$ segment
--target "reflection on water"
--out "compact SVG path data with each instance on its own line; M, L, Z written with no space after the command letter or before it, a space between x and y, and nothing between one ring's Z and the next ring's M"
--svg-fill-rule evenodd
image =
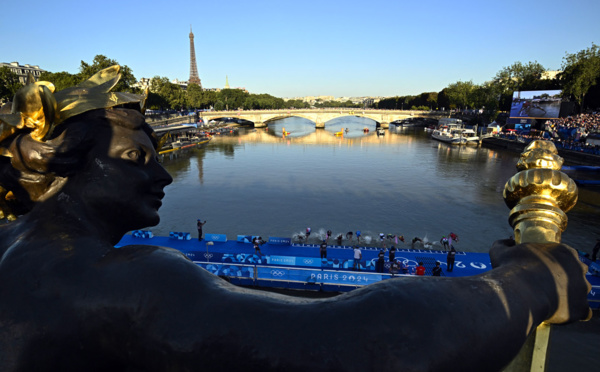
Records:
M321 134L320 140L324 140L328 134L337 140L353 138L360 138L372 136L376 136L376 122L370 119L358 117L353 117L337 118L327 122L323 130L315 128L315 123L307 119L301 118L294 117L269 123L267 130L268 133L276 137L289 138L295 138L306 137L315 134Z
M507 222L509 211L502 198L503 185L514 173L518 154L484 148L452 146L432 140L420 129L407 129L379 136L375 134L375 122L359 118L327 122L324 129L315 129L314 123L303 119L290 118L269 124L267 129L242 129L237 136L215 138L206 148L194 151L188 156L165 162L165 166L174 178L174 183L167 188L159 226L152 229L157 235L166 235L170 231L195 231L195 221L199 218L208 220L205 232L227 234L228 238L235 239L238 234L269 236L294 236L310 226L313 230L314 242L329 229L336 235L360 229L366 239L377 243L379 233L404 235L408 246L413 237L421 237L438 247L441 236L455 231L460 237L459 250L486 251L494 240L508 237L513 233ZM581 201L569 215L570 223L562 241L589 251L600 234L598 191L582 190ZM334 134L342 128L349 128L349 135L340 136ZM290 132L289 136L280 135L283 128ZM367 135L362 131L365 126L372 128Z

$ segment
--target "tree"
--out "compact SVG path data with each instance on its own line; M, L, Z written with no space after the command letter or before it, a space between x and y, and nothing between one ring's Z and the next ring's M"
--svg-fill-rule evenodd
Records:
M202 104L203 99L202 92L202 88L197 84L189 84L187 88L186 95L186 101L189 107L194 108L200 108Z
M299 99L291 99L286 101L285 102L285 108L295 108L297 109L308 108L310 107L309 103Z
M445 93L449 101L451 106L453 105L458 108L463 108L474 107L473 97L472 93L476 88L475 84L471 81L466 82L458 81L458 82L451 84L446 88Z
M217 100L214 105L214 109L217 111L221 111L225 110L225 103L223 101L219 100Z
M217 100L217 92L204 90L202 93L202 99L201 104L199 108L206 109L213 107Z
M165 109L169 108L178 109L186 106L185 94L182 91L180 86L170 82L167 77L153 77L150 82L150 95L147 104L150 109Z
M11 101L16 92L22 85L19 80L19 78L8 66L4 66L0 68L0 102L6 100Z
M584 102L587 93L591 87L597 84L600 79L600 48L592 42L592 47L580 51L574 54L567 54L563 59L562 70L564 71L558 76L563 86L563 94L569 94L573 96L582 111Z
M219 100L223 102L226 110L236 110L243 107L245 101L249 94L239 89L224 89L219 92L218 97L219 95Z
M493 84L497 85L503 94L508 93L512 95L512 91L532 90L536 89L543 74L546 70L541 64L536 61L525 64L518 62L514 62L511 66L505 67L497 73L493 80Z
M81 82L86 80L94 74L101 70L120 63L115 60L111 59L103 55L96 55L91 65L83 61L81 61L79 76ZM131 69L125 65L120 65L121 78L113 90L114 91L119 91L134 92L134 88L130 87L137 81Z
M39 80L44 81L48 81L54 84L56 91L59 91L69 87L75 86L81 81L79 75L75 74L71 74L67 72L59 72L55 73L49 72L43 72L40 76Z
M438 104L438 108L441 110L447 110L452 108L447 93L448 88L444 88L442 91L438 92L437 102Z
M511 66L505 67L497 73L492 82L496 91L501 95L499 100L501 109L509 111L512 100L513 92L516 91L530 90L547 89L551 88L552 80L542 80L541 77L546 70L539 62L535 61L525 64L518 62L514 62Z
M67 72L58 72L54 73L50 72L43 72L40 76L40 80L53 83L57 91L74 86L86 80L94 74L103 69L119 63L115 60L106 57L102 55L96 55L91 65L81 60L80 71L76 74L71 74ZM121 91L134 92L135 88L130 87L137 82L130 68L125 65L121 65L121 78L117 84L113 91Z
M427 110L431 110L437 107L437 105L438 93L434 92L425 92L417 96L413 102L411 102L412 104L422 108L427 106Z
M390 98L385 98L380 100L377 105L377 108L382 109L395 109L399 108L396 105L398 101L399 97L392 97Z
M485 108L486 116L493 120L495 119L500 109L500 101L501 95L499 91L497 86L490 82L488 82L476 88L473 96L475 107L480 108Z

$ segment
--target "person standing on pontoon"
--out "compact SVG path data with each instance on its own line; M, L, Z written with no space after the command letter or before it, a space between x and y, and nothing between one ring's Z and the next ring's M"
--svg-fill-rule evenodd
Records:
M355 245L354 250L354 254L353 269L359 271L360 271L360 262L362 258L362 253L359 247Z
M203 226L206 222L206 219L203 223L200 218L197 221L198 239L200 241L202 240L203 232Z
M320 246L320 255L321 259L326 259L327 257L327 244L326 240L323 240Z

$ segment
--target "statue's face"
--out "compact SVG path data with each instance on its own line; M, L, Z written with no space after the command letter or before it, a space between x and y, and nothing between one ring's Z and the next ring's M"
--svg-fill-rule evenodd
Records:
M141 130L134 130L118 126L112 126L112 133L106 131L97 137L98 141L89 154L88 166L84 172L83 182L84 202L88 204L94 213L100 214L98 217L104 220L109 220L121 229L128 231L158 224L159 220L158 210L162 204L161 200L164 196L163 188L172 182L172 178L157 160L157 154L148 135Z

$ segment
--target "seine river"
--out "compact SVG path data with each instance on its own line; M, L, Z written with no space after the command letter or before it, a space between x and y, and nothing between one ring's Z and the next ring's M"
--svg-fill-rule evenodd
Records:
M494 240L508 238L513 232L507 221L509 210L501 196L505 183L516 171L517 153L479 147L454 147L431 139L422 129L386 130L384 136L377 136L374 121L353 117L327 122L325 129L315 129L313 122L299 118L287 118L270 125L268 129L240 129L239 135L217 136L205 148L197 149L175 159L165 159L164 165L174 178L174 182L167 187L159 225L151 229L155 235L167 235L171 231L187 231L196 237L196 219L208 220L203 232L224 234L235 240L238 234L283 237L295 237L308 227L312 229L311 242L315 243L328 230L332 230L334 237L341 233L360 230L367 244L379 245L379 233L404 236L408 247L415 236L439 249L441 236L454 232L461 238L456 248L466 251L486 252ZM569 224L562 241L576 248L590 252L600 234L600 189L581 189L577 206L569 214ZM343 137L335 134L343 128L349 128ZM362 131L365 127L371 129L367 135ZM290 135L282 136L284 128Z

